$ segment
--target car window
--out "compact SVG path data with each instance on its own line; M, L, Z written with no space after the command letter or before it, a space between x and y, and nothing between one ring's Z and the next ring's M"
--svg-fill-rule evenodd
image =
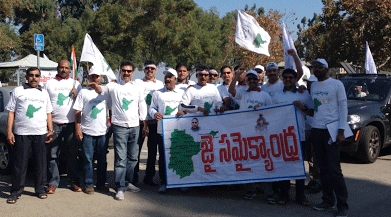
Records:
M363 78L341 79L345 87L346 94L348 99L358 100L375 101L381 101L385 100L388 94L390 88L391 82L390 80L374 78L372 77L370 78Z

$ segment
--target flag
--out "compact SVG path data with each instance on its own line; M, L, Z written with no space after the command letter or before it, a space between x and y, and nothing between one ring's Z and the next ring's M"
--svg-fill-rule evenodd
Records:
M261 27L254 17L248 14L241 10L238 10L237 22L236 29L235 38L235 42L246 49L257 53L262 54L269 56L268 46L271 38L267 32Z
M287 50L292 49L294 49L296 53L296 51L293 40L292 39L288 31L287 30L286 25L283 21L282 26L283 45L284 51L285 69L291 69L296 70L296 67L295 62L293 57L287 53Z
M368 42L366 42L366 53L365 66L366 74L377 74L377 71L375 63L369 47L368 44Z
M102 75L106 75L109 81L117 79L111 68L105 59L102 54L93 42L92 38L91 37L87 32L84 41L83 48L81 56L80 61L92 62L94 65L96 70L101 70L102 74Z
M43 52L43 58L49 60L49 59Z
M75 51L74 46L72 46L72 48L70 60L72 70L71 73L72 76L70 76L74 79L77 79L78 78L77 75L77 65Z

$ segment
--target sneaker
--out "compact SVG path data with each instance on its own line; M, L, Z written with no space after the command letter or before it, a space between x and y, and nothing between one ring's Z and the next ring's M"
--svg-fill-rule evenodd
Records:
M251 191L249 191L244 195L244 199L251 200L256 196L256 193Z
M275 204L276 203L273 195L268 195L270 196L267 196L266 200L268 204Z
M97 191L104 192L109 192L109 188L105 186L97 186L96 189Z
M186 187L182 187L180 188L179 188L181 192L188 192L189 190L190 189Z
M158 193L166 193L167 191L166 184L165 186L164 184L160 186L158 191L160 192Z
M336 217L347 217L348 215L348 210L344 209L341 209L340 211L339 209L336 215Z
M140 190L141 189L137 187L130 183L129 183L127 188L128 188L129 191L134 192L139 192Z
M55 193L56 187L53 185L49 185L47 189L47 194L54 194Z
M122 191L118 191L115 196L115 199L118 200L124 200L124 192Z
M75 192L82 192L82 188L77 184L75 183L71 183L70 185L70 189Z
M337 206L334 205L331 205L327 203L323 202L319 204L314 206L313 205L313 209L320 211L327 209L333 209Z
M86 187L84 191L86 194L90 194L90 195L94 194L94 188L92 187Z

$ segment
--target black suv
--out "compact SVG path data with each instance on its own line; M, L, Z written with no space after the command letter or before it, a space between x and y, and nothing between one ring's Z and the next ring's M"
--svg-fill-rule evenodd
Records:
M352 130L354 135L346 140L341 147L342 151L355 153L358 160L363 163L372 163L376 161L381 149L390 145L391 143L390 127L391 109L391 95L390 91L391 83L391 77L386 75L351 74L341 79L340 79L344 85L348 101L348 123Z

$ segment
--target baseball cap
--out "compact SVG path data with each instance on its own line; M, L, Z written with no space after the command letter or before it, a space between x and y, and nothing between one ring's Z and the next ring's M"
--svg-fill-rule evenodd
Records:
M259 70L265 71L264 67L261 65L256 65L254 68L254 70L260 69Z
M328 64L326 60L321 58L319 58L311 62L311 64L312 66L321 64L322 65L326 68L328 68Z
M273 62L271 62L267 64L266 69L266 70L270 68L274 68L278 69L278 67L277 63Z
M246 77L247 76L250 74L252 74L256 76L257 77L258 77L258 73L254 70L250 69L252 70L247 71Z
M88 74L89 75L94 75L92 74L98 75L102 75L102 73L98 70L97 70L95 66L92 66L89 71Z
M305 79L305 81L308 81L313 82L318 81L318 80L312 73L308 79Z
M167 68L164 72L163 70L163 74L166 76L168 74L172 74L176 79L178 76L177 71L175 69L171 68Z

